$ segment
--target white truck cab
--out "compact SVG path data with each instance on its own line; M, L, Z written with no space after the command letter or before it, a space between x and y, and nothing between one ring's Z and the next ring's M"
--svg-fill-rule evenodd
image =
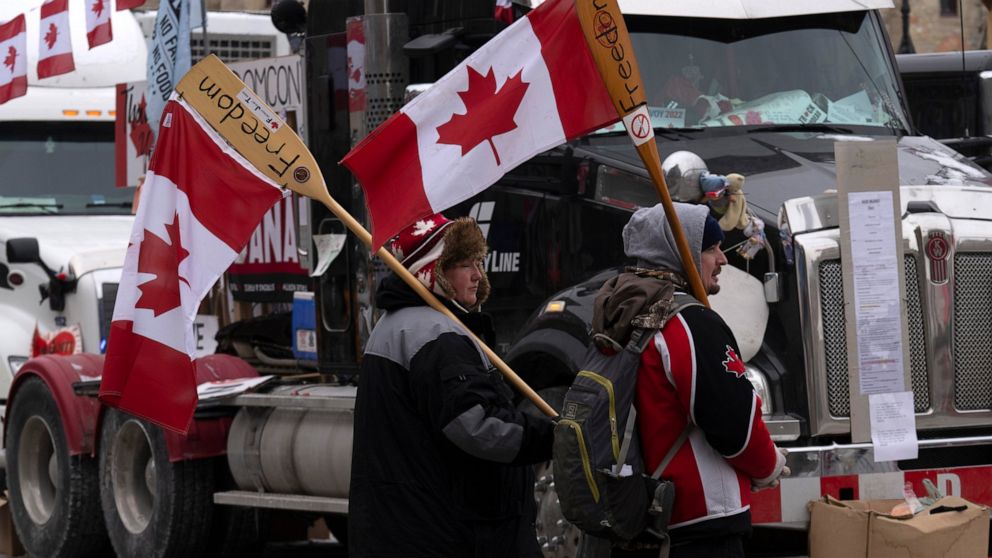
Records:
M11 379L21 365L31 357L50 353L103 352L132 219L130 208L134 189L115 188L114 129L116 83L141 80L145 75L146 44L140 27L130 11L116 11L112 14L113 42L88 50L83 10L69 10L75 71L39 81L36 70L40 0L9 3L0 6L0 21L26 13L29 87L26 95L0 105L0 315L0 401L5 403Z

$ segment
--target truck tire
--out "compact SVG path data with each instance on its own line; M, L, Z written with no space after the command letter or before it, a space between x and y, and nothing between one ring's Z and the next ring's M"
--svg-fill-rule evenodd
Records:
M225 505L214 505L207 551L204 556L211 558L256 558L262 555L268 536L268 527L269 523L268 510ZM214 491L237 489L225 457L211 458L214 463Z
M170 462L164 436L159 427L111 408L105 414L100 432L99 460L100 500L109 537L118 558L189 558L202 555L208 543L213 509L213 461L208 459Z
M7 427L7 446L9 491L12 519L22 543L30 556L41 558L79 558L103 556L108 548L107 536L99 510L99 484L96 459L85 455L69 456L67 441L58 407L46 384L39 378L31 377L26 379L15 395L10 412L10 421Z
M557 494L555 490L554 478L551 461L535 465L535 497L538 509L535 527L539 545L545 558L563 558L576 556L582 539L582 532L566 520L562 514ZM538 393L551 407L560 412L563 405L565 395L569 386L552 386L538 391ZM530 400L524 400L519 407L525 412L544 415Z

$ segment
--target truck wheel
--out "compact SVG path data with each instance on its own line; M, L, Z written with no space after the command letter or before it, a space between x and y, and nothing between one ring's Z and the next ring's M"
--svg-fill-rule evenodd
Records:
M9 489L12 518L18 534L29 556L50 558L78 558L103 556L107 548L107 536L99 511L97 461L89 456L69 456L68 446L59 411L52 395L43 380L33 377L25 380L15 396L10 413L7 444Z
M535 465L535 498L537 502L537 519L535 524L537 537L545 558L562 558L576 556L582 535L581 531L563 517L555 486L551 461ZM563 405L565 395L569 386L555 386L539 390L538 394L555 410L560 411ZM524 411L544 415L528 399L520 405Z
M268 527L269 523L268 510L225 505L214 505L207 551L204 556L212 558L256 558L262 554L268 537ZM224 491L236 488L225 457L211 458L214 463L214 491Z
M213 485L213 464L211 460L189 460L170 463L163 433L157 426L111 408L105 415L100 433L100 501L111 542L118 558L182 558L200 556L206 548L211 525Z

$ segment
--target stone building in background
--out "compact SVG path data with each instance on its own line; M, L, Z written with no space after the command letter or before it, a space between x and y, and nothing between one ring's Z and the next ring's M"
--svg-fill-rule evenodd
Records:
M967 50L990 48L986 32L992 0L959 0L948 0L909 0L910 12L910 37L917 53L951 51L961 49L961 21L959 14L963 15L965 46ZM207 9L213 11L236 11L267 12L271 7L273 0L206 0ZM884 10L882 14L893 46L897 51L902 41L902 0L894 0L896 8ZM148 0L142 9L156 9L160 0Z
M958 0L909 0L910 14L909 18L910 26L909 35L917 53L954 51L961 49L961 25L963 20L965 49L969 50L989 48L986 30L988 26L989 11L988 6L992 4L992 0L960 0L960 5ZM894 0L895 9L883 10L882 14L894 49L899 49L903 38L903 0Z

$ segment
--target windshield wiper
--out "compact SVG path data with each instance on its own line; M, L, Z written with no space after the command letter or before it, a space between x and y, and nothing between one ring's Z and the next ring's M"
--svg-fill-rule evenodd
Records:
M131 208L133 203L129 201L122 202L100 203L93 203L93 202L85 204L85 208L102 207Z
M4 209L19 208L34 208L50 210L57 210L62 209L63 205L64 204L50 203L15 202L17 203L0 203L0 210Z
M826 132L831 133L850 134L854 132L851 129L828 124L816 123L812 123L804 124L799 123L795 124L762 125L749 129L747 133L774 132Z

